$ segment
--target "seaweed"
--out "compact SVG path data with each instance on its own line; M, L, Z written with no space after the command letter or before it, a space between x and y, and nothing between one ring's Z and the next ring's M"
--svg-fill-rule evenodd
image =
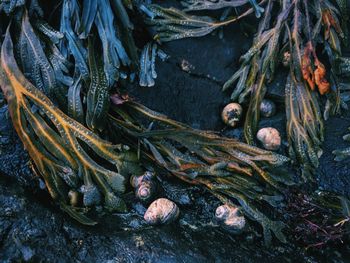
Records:
M343 21L339 21L340 14L344 14L344 6L335 7L329 0L314 1L309 5L305 0L281 1L263 0L258 5L256 1L235 0L227 1L189 0L182 2L186 10L141 4L136 8L147 15L146 21L156 32L153 41L147 43L141 52L137 50L132 33L135 28L127 12L136 12L131 1L110 0L94 1L63 0L60 8L60 29L56 30L45 18L45 9L41 9L37 1L10 1L0 1L0 17L9 21L1 49L0 83L15 128L34 164L32 169L44 179L49 193L65 212L82 224L93 225L98 222L92 218L103 215L104 211L123 213L127 211L127 183L130 175L141 175L145 169L155 169L159 176L169 174L189 184L201 186L223 203L237 205L247 217L261 225L266 244L270 244L273 235L282 242L286 242L280 209L285 203L286 189L295 184L293 176L281 169L290 158L254 146L254 137L259 120L259 107L276 72L282 53L288 58L289 75L285 90L286 100L287 128L291 157L300 163L306 179L312 178L311 174L318 164L323 136L323 127L319 95L328 96L325 115L338 112L347 96L348 86L339 87L340 74L348 72L349 60L342 56L340 39L345 38ZM229 89L238 81L231 98L242 102L250 100L245 125L245 137L251 145L220 136L213 132L197 130L173 120L134 101L119 93L138 71L140 86L154 86L157 75L155 68L156 57L166 58L165 53L158 49L158 43L182 38L204 36L254 13L257 18L261 17L252 47L241 58L241 67L225 85L223 89ZM195 11L224 9L224 18L218 20L209 16L193 15ZM319 57L315 48L318 43L324 46L332 69ZM71 190L83 195L79 204L71 204L68 195ZM228 17L227 8L237 8L237 17ZM348 212L348 203L344 202L344 210Z
M68 190L84 187L84 199L88 199L85 205L91 205L91 195L95 195L99 192L104 196L104 205L111 210L123 212L126 208L125 204L120 195L125 189L124 181L128 174L120 174L119 171L125 171L125 165L124 158L128 157L127 163L138 167L137 156L132 157L123 145L114 145L100 138L87 128L67 116L50 101L43 93L27 80L18 67L13 54L13 45L8 27L1 51L1 85L9 106L9 111L15 128L31 157L39 173L44 179L49 192L53 199L57 200L67 212L82 223L90 225L96 223L83 215L80 209L71 207L67 204ZM106 168L94 161L86 151L87 148L114 166L114 170ZM36 106L39 110L33 110ZM95 189L98 184L97 193Z
M164 8L158 5L153 4L145 6L143 4L140 9L148 16L146 23L150 25L157 32L153 39L164 42L192 37L201 37L207 35L220 28L235 22L254 12L252 7L239 16L220 21L208 16L197 16L189 14L181 10L172 7L170 8Z
M338 10L328 1L309 3L302 1L284 1L280 4L273 1L268 1L265 14L261 21L251 49L241 57L241 67L224 86L224 90L229 89L238 81L231 97L232 100L242 102L249 100L249 106L244 126L245 136L248 143L254 144L259 118L259 112L260 104L268 89L268 84L274 80L276 66L283 62L282 56L285 60L284 63L290 72L287 80L285 98L286 102L287 130L289 145L289 154L291 158L297 161L305 180L313 180L313 173L318 164L318 159L322 153L321 147L323 139L323 122L320 105L321 101L320 95L327 96L328 100L324 115L326 117L331 113L339 112L340 99L338 86L339 80L335 73L331 82L329 73L334 73L335 67L329 69L321 62L315 48L316 44L322 44L328 47L327 52L328 59L335 65L341 51L339 38L345 37L338 23ZM272 10L275 6L279 8L278 16L272 16Z
M241 206L243 213L263 227L265 241L268 245L271 240L271 232L282 242L287 241L281 230L285 227L282 222L272 220L259 208L264 206L279 207L283 201L283 194L280 190L282 185L293 185L294 182L290 175L281 173L277 176L273 170L289 161L286 157L239 142L233 139L224 138L210 132L196 130L188 126L170 119L163 115L153 111L133 101L124 101L119 97L117 105L112 105L110 121L116 130L127 140L133 142L130 146L141 153L146 162L155 163L161 168L187 183L202 186L224 203L231 204L231 199L235 200L237 205ZM142 126L139 118L145 119L157 126L157 130L151 130ZM267 166L271 169L262 169Z

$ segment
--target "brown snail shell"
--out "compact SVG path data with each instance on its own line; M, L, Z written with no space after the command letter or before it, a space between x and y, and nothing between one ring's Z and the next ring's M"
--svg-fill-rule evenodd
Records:
M144 215L144 218L147 223L152 225L161 224L168 224L174 221L178 218L179 214L179 209L177 205L173 202L165 198L160 198L151 203L151 204Z
M215 216L221 225L223 227L231 232L237 233L241 232L244 228L246 224L246 222L245 217L240 214L240 209L234 206L225 204L218 207L217 208L215 212Z
M222 119L225 124L232 127L236 127L242 116L243 110L240 104L236 103L231 103L227 105L226 105L222 112Z
M257 138L262 144L265 149L270 150L278 150L281 144L281 138L280 134L277 129L270 127L266 127L268 128L263 128L259 130L257 134Z
M276 112L276 106L274 102L270 100L266 99L263 99L260 106L260 112L263 117L272 117Z

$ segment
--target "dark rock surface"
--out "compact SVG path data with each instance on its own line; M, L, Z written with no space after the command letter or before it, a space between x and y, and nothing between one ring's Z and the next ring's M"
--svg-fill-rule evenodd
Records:
M311 256L292 244L273 246L267 249L261 244L261 239L250 233L245 233L239 237L230 235L217 228L211 218L218 203L199 189L192 188L184 193L182 186L174 182L165 183L162 194L171 199L181 200L179 204L181 213L179 221L169 226L159 227L146 227L142 218L145 207L139 203L130 204L131 214L106 216L98 226L91 228L81 226L61 212L42 188L42 182L31 173L28 157L13 130L5 107L1 107L0 114L0 262L7 262L118 262L302 262L318 262L328 258L330 262L345 262L343 251L320 251ZM157 65L158 77L156 86L152 88L143 88L135 87L130 91L133 96L151 108L198 128L220 130L226 135L241 138L241 129L231 130L225 129L220 119L220 113L225 104L229 102L229 96L221 92L222 83L237 69L235 63L243 51L249 48L249 42L236 25L225 29L225 38L221 40L216 36L210 36L198 39L187 39L166 44L162 47L171 57L168 61ZM346 129L350 124L349 113L343 117L334 117L326 123L326 140L318 176L321 186L326 189L332 189L345 194L350 194L349 166L348 160L338 163L334 163L331 151L338 147L342 148L347 146L341 138ZM277 128L284 137L285 119L283 112L283 105L279 104L280 113L273 118L262 120L261 126L272 126ZM278 91L272 95L278 96Z

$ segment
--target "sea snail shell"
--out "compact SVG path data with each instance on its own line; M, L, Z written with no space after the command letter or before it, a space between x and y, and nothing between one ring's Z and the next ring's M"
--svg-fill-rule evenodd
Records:
M274 116L276 112L276 106L274 102L270 100L266 99L263 99L260 106L260 112L263 117L267 117L268 118Z
M262 144L265 149L270 150L278 150L281 144L281 137L277 129L270 127L266 127L268 128L263 128L259 130L257 134L257 138Z
M147 171L144 175L138 176L132 176L130 180L131 181L131 185L135 188L135 193L136 197L142 201L146 201L145 202L149 201L153 197L156 192L157 186L155 180L155 174L151 172Z
M244 228L246 224L246 222L245 217L240 214L240 210L237 207L225 204L220 206L216 209L215 216L217 220L221 225L223 227L231 232L236 233L237 233L241 232Z
M236 103L231 103L227 105L226 105L222 112L222 119L225 124L232 127L236 127L242 116L243 110L240 104Z
M144 218L147 223L152 225L161 224L168 224L174 221L178 218L179 214L179 209L177 205L173 202L165 198L160 198L151 203L151 204L144 215Z

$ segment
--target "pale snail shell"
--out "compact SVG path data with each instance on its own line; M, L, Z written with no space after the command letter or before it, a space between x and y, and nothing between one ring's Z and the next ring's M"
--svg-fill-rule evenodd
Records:
M276 106L274 102L270 100L266 99L263 99L260 106L260 112L263 117L272 117L276 112Z
M245 227L246 223L245 217L240 214L240 210L237 207L225 204L218 207L217 208L215 212L215 216L216 218L222 226L223 227L231 232L238 233L242 231Z
M135 193L136 197L142 201L148 202L154 195L156 191L155 189L156 189L155 183L152 181L150 182L143 182L136 188L136 192Z
M145 202L149 201L153 197L156 192L157 186L154 179L155 179L155 174L151 172L147 171L143 175L139 176L132 176L130 180L131 184L135 189L135 193L136 197L142 201L146 201Z
M277 129L270 127L266 127L268 128L263 128L259 130L257 134L257 138L262 144L265 149L270 150L278 150L281 144L281 137Z
M232 127L236 127L242 116L243 110L240 104L236 103L231 103L227 105L226 105L222 112L222 115L221 115L223 122L227 125Z
M173 202L165 198L160 198L151 203L151 204L144 215L144 218L147 223L152 225L161 224L168 224L174 221L178 218L179 214L179 209L177 205Z

